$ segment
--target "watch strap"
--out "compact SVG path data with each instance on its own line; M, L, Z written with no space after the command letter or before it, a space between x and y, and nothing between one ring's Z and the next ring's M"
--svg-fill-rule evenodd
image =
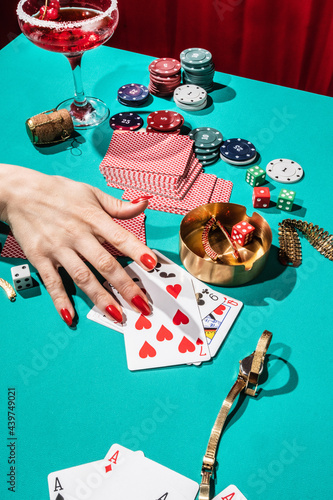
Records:
M267 330L265 330L262 334L259 340L255 351L254 351L252 363L250 372L248 382L256 386L258 385L258 381L261 368L263 364L266 353L271 341L272 337L272 333ZM254 390L246 387L246 394L254 396L256 391L256 387Z
M211 432L206 452L203 459L202 474L202 480L199 492L199 500L209 500L210 496L210 480L214 470L217 448L227 416L234 402L237 397L246 386L246 381L239 376L225 399L222 405Z
M210 484L211 478L214 472L217 449L225 422L231 408L237 397L244 389L247 395L255 396L258 382L267 350L270 344L272 337L272 332L265 330L260 337L253 355L250 372L246 375L240 370L238 377L224 401L219 412L210 435L207 448L203 459L202 472L202 479L199 491L199 500L210 500ZM257 386L253 389L248 387L249 382Z

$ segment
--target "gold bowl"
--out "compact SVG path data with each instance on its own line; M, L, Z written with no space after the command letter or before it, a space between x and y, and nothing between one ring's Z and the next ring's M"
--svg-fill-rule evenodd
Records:
M200 206L192 210L183 218L180 228L180 258L185 267L192 275L205 282L217 285L230 286L236 286L244 284L255 278L263 269L268 257L272 241L272 234L271 229L266 220L255 211L250 218L246 213L246 208L241 205L230 203L213 203ZM249 222L255 229L252 241L244 247L237 245L239 256L238 260L234 257L231 245L223 234L218 228L211 231L209 237L209 243L212 249L220 256L218 260L214 261L205 252L202 241L202 234L205 227L213 215L220 222L230 234L233 225L243 220Z

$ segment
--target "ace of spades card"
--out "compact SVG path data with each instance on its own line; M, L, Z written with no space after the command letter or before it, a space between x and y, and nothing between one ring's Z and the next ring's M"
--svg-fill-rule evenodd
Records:
M109 290L119 302L123 308L124 318L123 324L112 323L112 328L124 333L127 361L129 370L137 370L207 361L211 358L197 304L192 283L184 273L171 273L164 279L156 278L139 267L135 262L125 268L127 273L145 292L151 307L152 315L145 316L133 310L113 287L107 285Z

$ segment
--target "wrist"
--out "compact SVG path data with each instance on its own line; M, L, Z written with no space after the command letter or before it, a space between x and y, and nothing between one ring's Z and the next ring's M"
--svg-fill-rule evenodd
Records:
M15 193L16 180L19 179L19 171L24 168L15 165L5 164L0 163L0 221L4 222L9 223L8 216L8 206L11 200Z

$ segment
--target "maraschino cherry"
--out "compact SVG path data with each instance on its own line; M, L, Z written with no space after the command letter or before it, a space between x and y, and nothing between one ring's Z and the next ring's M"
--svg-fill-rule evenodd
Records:
M58 0L49 0L51 1L46 0L45 5L41 7L40 12L39 18L43 20L55 20L57 19L59 14L60 4Z

